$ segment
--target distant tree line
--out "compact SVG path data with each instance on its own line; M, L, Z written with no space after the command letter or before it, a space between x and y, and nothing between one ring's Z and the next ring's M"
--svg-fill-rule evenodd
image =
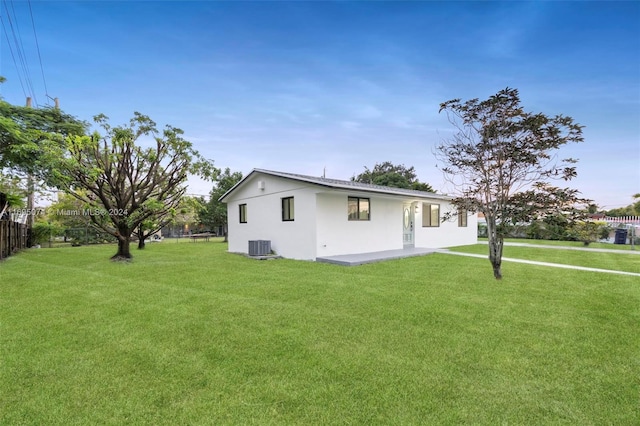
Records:
M633 199L637 201L624 207L609 210L605 212L606 215L612 217L636 216L640 216L640 193L633 195Z
M352 181L383 186L415 190L427 192L435 192L431 185L427 183L419 181L414 166L407 167L403 164L399 165L387 161L373 165L373 170L365 166L365 171L351 178Z

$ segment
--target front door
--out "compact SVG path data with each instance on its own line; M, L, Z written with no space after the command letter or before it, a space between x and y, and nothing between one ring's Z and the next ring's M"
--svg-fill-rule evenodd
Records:
M411 204L403 204L403 247L414 247L414 213Z

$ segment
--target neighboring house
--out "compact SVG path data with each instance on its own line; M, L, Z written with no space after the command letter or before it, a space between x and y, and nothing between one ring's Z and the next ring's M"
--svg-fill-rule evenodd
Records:
M423 248L440 248L452 246L473 244L477 242L477 215L464 213L443 222L441 217L454 209L448 196L431 193L325 178L255 169L219 199L227 204L229 244L229 252L248 253L250 240L269 240L273 251L284 258L314 260L319 257L372 252L416 247Z

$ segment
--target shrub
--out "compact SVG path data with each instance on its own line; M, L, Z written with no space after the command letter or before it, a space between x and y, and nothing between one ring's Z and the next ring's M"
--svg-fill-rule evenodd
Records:
M600 239L607 238L609 234L609 225L605 222L581 221L573 224L570 229L569 232L574 235L576 240L583 242L586 247L592 242L596 242Z

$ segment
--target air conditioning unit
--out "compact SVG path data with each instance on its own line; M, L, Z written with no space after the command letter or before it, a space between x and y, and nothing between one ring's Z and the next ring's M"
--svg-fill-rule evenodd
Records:
M249 240L249 250L248 252L249 256L265 256L271 253L271 240Z

